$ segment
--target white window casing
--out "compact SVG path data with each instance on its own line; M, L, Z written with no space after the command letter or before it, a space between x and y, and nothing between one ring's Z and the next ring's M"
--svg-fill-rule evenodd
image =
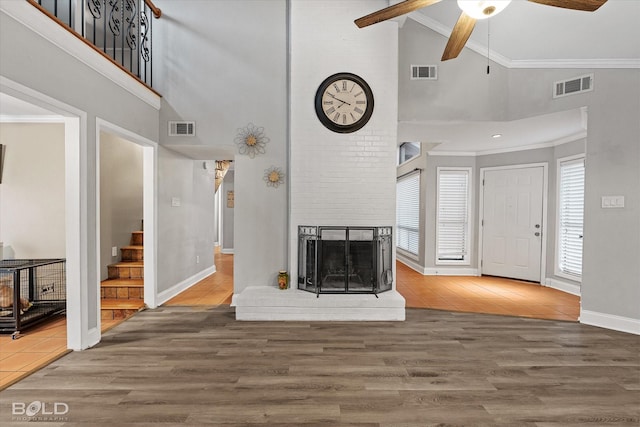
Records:
M397 180L396 205L396 247L417 259L419 250L420 232L420 171L416 170L402 177Z
M555 274L559 276L580 282L582 273L583 225L584 203L584 187L585 165L584 155L558 159L557 177L558 187L557 192L558 196L557 211L558 221Z
M398 146L398 166L399 166L413 159L421 154L421 144L418 142L404 142Z
M437 172L437 199L436 254L436 264L441 265L445 264L464 265L470 265L470 242L471 238L470 221L472 202L471 194L472 168L460 168L438 167Z

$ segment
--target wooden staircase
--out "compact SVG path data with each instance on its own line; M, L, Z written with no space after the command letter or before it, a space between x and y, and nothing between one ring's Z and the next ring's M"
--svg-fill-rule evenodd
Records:
M130 245L121 248L121 261L108 266L108 279L101 282L101 320L116 320L125 319L144 309L144 272L143 249L143 231L134 231L131 236Z

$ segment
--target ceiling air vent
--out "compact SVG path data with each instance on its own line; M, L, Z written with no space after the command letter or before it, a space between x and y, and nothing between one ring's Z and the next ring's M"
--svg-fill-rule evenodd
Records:
M556 98L579 93L587 92L593 90L593 74L589 74L562 81L554 82L554 93L553 97Z
M431 65L411 65L411 80L437 80L437 66Z
M195 121L169 121L169 136L195 136Z

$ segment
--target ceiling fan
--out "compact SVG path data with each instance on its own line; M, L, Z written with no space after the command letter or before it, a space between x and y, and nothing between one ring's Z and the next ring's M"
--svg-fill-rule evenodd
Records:
M489 0L485 1L471 0L457 0L458 5L462 11L458 20L453 29L441 59L443 61L456 58L462 50L471 34L477 20L488 18L495 15L501 11L509 4L511 0ZM361 28L394 18L437 3L442 0L406 0L396 4L372 13L355 20L356 25ZM527 0L532 2L561 8L593 12L608 0Z

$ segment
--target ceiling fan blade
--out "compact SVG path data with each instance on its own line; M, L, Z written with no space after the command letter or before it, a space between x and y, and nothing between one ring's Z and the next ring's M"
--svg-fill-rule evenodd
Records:
M409 13L421 8L440 2L442 0L406 0L402 2L377 11L363 17L359 18L354 21L359 28L362 28L368 26L387 20Z
M545 5L568 9L593 12L603 5L608 0L529 0L529 1Z
M462 12L458 20L453 29L441 59L443 61L456 58L464 47L474 28L475 27L476 19L471 17L463 12Z

